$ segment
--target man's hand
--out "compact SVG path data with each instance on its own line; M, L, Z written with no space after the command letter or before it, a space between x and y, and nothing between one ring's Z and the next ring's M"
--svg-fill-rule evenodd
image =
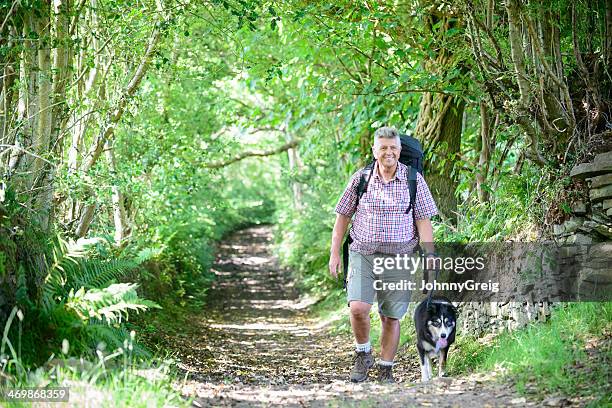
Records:
M430 271L441 270L442 268L442 260L437 254L433 253L425 256L425 269L429 270Z
M351 219L348 216L338 213L336 219L332 234L332 239L329 264L329 270L332 277L337 278L341 265L340 249L342 245L342 242Z
M338 276L338 271L340 270L341 266L341 258L339 253L334 251L335 252L331 252L329 262L329 270L332 277L336 279Z
M416 219L416 225L420 240L421 247L427 255L425 255L425 264L424 266L426 270L432 270L441 269L441 264L442 260L435 253L435 247L433 241L433 228L430 219Z
M423 280L425 283L429 282L429 278L430 276L429 271L437 271L441 270L442 263L442 259L434 253L430 253L424 257L423 273ZM427 294L429 291L424 287L422 291L423 294Z

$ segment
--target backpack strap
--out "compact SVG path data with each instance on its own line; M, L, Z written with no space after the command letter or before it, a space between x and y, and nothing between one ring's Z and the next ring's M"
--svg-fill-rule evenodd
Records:
M414 236L418 238L418 231L416 227L416 217L414 209L415 209L417 189L417 171L414 167L408 166L408 186L410 202L405 214L409 214L412 209L413 227L413 232ZM419 245L417 242L416 251L419 252L421 250ZM427 275L425 275L425 279L427 282Z
M344 274L343 281L343 288L346 289L347 287L347 275L348 271L349 253L349 247L352 242L352 238L350 237L350 233L349 233L346 238L343 244L342 254L343 262L343 270Z
M410 202L405 214L409 214L410 210L413 210L413 218L414 216L414 208L416 199L417 187L417 171L410 166L408 166L408 186Z
M357 187L357 195L356 206L358 206L360 199L366 191L373 173L374 173L374 167L376 160L369 164L362 169L360 178L359 183ZM344 241L342 249L344 279L343 280L343 286L346 290L347 282L348 267L349 255L349 247L352 242L352 238L351 238L349 233Z
M358 206L361 198L366 191L373 173L374 173L374 168L376 160L369 164L362 169L360 178L359 183L357 187L357 197L356 206Z

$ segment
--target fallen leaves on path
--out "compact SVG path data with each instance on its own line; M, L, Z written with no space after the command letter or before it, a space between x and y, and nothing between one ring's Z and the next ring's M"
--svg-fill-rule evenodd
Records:
M269 227L255 227L236 233L221 246L213 269L217 277L205 308L187 320L191 323L182 333L161 337L166 345L177 351L180 361L179 368L187 374L187 381L180 385L183 394L194 398L194 406L271 406L275 405L306 406L413 406L457 407L532 406L537 404L517 395L509 385L498 384L489 376L474 376L462 378L440 378L424 384L418 383L420 371L416 354L409 347L399 351L394 372L397 384L381 385L371 380L358 384L347 382L353 351L353 341L350 335L333 333L308 313L309 301L298 297L289 273L278 266L276 260L270 253L271 234Z

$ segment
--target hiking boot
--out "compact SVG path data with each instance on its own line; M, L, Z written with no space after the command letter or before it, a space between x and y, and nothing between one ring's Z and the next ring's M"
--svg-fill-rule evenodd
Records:
M350 376L350 380L353 382L360 382L365 381L368 377L368 370L372 367L374 363L374 359L371 351L369 352L361 351L363 352L355 352L354 361L354 366L351 371Z
M378 365L378 381L382 383L395 383L395 381L392 374L392 366L388 366Z

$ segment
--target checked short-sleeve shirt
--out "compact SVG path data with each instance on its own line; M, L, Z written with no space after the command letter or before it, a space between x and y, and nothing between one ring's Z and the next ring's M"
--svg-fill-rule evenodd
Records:
M398 162L398 167L394 178L385 184L376 167L366 190L357 204L357 190L362 170L357 171L352 177L337 205L335 211L349 217L355 216L349 233L353 241L350 246L350 250L367 255L375 253L384 253L397 254L412 253L418 242L415 232L412 213L405 213L410 203L408 187L408 166ZM416 200L413 211L416 219L426 219L439 213L430 191L423 177L417 173L417 189Z

